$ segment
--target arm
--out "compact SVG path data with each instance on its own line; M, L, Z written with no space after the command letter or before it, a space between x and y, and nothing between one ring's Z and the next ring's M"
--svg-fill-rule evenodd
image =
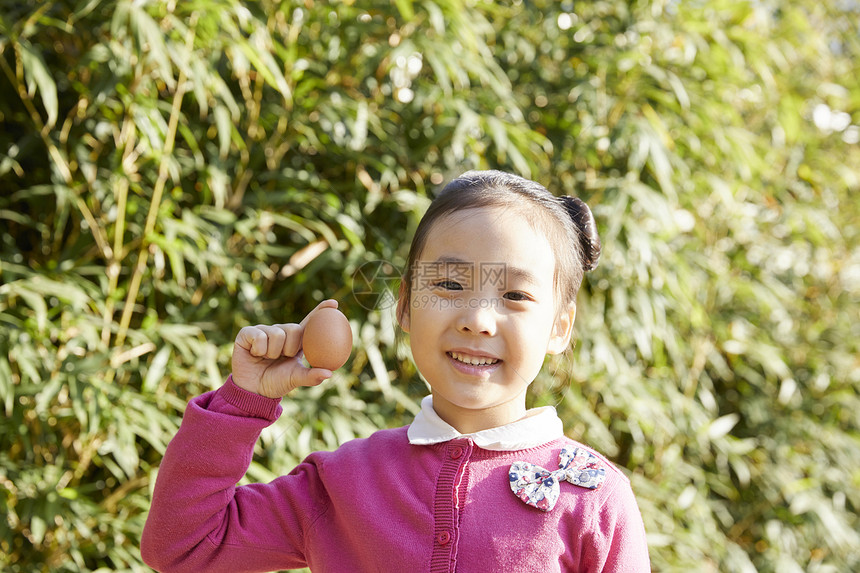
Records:
M251 462L254 446L262 429L272 423L280 414L279 398L295 387L316 385L331 375L331 371L307 368L300 364L302 324L249 327L239 332L233 354L233 374L220 389L193 399L186 410L181 427L168 447L158 473L151 508L141 540L141 554L146 563L161 571L267 571L305 566L303 526L324 510L324 503L315 496L315 466L303 463L290 474L271 483L237 487ZM335 303L326 300L322 305L330 306Z
M618 486L600 510L597 537L599 541L595 544L599 554L595 556L594 562L603 563L599 571L617 573L649 573L651 569L644 524L639 509L629 482L625 479Z
M237 387L230 378L221 389L193 399L189 404L180 429L168 447L159 470L150 511L141 540L141 553L145 562L159 571L232 571L249 570L268 571L280 568L288 552L300 563L300 543L289 548L288 542L300 542L295 536L268 539L276 531L288 525L293 533L299 529L298 518L287 523L271 509L283 503L275 484L248 494L235 485L244 475L250 463L254 446L261 430L280 415L280 406L273 400L250 394Z

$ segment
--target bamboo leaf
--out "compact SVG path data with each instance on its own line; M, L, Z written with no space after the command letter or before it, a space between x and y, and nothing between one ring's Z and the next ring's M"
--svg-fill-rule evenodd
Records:
M41 53L35 50L27 40L22 40L17 44L19 48L29 95L32 99L38 91L47 114L47 119L45 123L46 128L54 127L58 117L58 99L56 83L53 78Z
M404 20L408 22L414 18L414 13L413 4L412 0L394 0L400 13Z

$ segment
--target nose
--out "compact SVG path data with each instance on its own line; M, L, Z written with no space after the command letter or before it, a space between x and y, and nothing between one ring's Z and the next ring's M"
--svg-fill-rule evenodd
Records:
M464 333L479 334L492 336L496 334L497 324L495 312L491 304L486 304L490 301L483 299L474 299L469 301L467 307L460 312L457 319L457 331Z

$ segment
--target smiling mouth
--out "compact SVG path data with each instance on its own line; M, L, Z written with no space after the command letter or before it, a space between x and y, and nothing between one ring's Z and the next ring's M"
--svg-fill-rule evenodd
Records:
M499 359L495 358L483 357L469 355L456 352L448 352L447 354L452 358L458 362L474 366L492 365L498 363Z

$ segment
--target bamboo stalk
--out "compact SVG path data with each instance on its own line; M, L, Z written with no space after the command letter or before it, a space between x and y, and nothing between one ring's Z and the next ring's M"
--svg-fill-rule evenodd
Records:
M123 177L117 187L117 218L114 233L114 241L113 256L108 263L108 271L109 283L103 316L103 320L101 340L106 348L110 341L111 324L113 320L115 301L113 295L117 288L122 260L125 256L124 238L127 197L129 186L128 177ZM124 148L121 165L125 168L126 162L134 147L132 143L134 131L132 121L127 117L120 135L120 142L124 142Z
M121 346L124 342L130 323L141 282L148 261L149 245L147 238L154 230L159 207L168 176L169 176L167 158L172 154L182 102L185 91L186 75L181 70L173 100L166 138L158 176L153 192L153 196L147 216L141 245L136 266L125 302L116 339L115 346Z

